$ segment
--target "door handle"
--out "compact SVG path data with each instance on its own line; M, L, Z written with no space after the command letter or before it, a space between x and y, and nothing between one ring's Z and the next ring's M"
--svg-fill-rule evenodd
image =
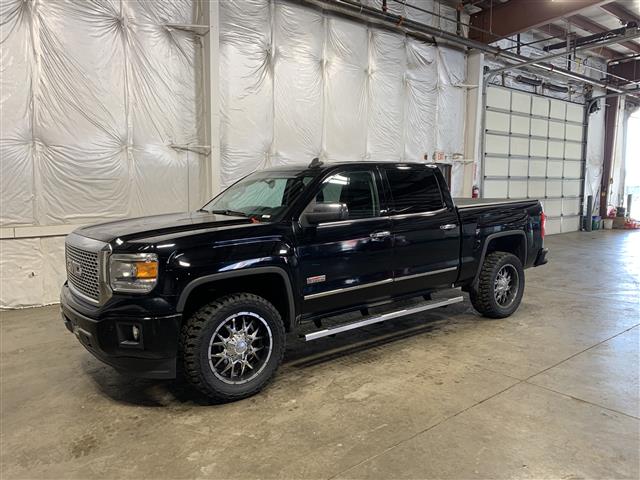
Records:
M457 227L457 224L445 224L440 226L440 229L445 230L449 230L453 229Z
M370 236L370 238L374 240L378 240L383 239L390 236L392 232L388 231L381 231L379 232L371 233Z

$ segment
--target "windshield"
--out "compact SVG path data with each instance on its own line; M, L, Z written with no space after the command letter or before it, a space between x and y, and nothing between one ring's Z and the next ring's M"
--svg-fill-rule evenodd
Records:
M261 221L273 221L291 205L314 177L306 173L270 171L272 172L256 172L246 177L227 189L202 208L209 212L230 215L253 217Z

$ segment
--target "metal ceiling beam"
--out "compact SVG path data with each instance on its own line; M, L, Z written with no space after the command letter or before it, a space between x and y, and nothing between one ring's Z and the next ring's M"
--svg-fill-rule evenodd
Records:
M566 30L560 27L553 24L546 24L535 29L540 32L551 36L555 38L559 38L566 39L569 34ZM594 49L596 55L609 59L620 58L620 53L612 49L605 47L599 47Z
M635 59L630 61L625 62L621 62L614 65L609 65L607 69L608 72L619 77L623 77L631 82L635 82L640 81L640 60Z
M470 25L491 32L487 33L477 30L470 30L470 38L487 43L493 42L500 38L511 36L552 22L558 19L576 14L585 9L606 4L613 0L582 0L564 1L540 0L534 3L529 0L511 0L502 4L494 4L492 8L483 10L472 15L470 21Z
M588 18L581 15L574 15L567 18L569 22L577 27L590 33L595 34L601 33L609 31L609 29ZM640 44L634 42L628 41L620 42L620 45L630 50L635 53L640 53Z
M616 2L617 3L608 3L599 6L609 13L617 17L621 22L626 24L627 22L632 21L640 22L640 16L629 10L620 4Z

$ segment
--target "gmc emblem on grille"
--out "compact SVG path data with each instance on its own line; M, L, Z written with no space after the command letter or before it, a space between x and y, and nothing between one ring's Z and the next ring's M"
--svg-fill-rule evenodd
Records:
M82 277L82 267L80 263L71 259L67 259L67 268L69 272L78 277Z

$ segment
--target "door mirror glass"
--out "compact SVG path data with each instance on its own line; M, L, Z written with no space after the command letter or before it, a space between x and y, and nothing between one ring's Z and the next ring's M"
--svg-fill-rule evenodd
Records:
M326 222L345 220L349 218L347 205L344 203L318 203L313 205L312 210L304 212L302 218L304 222L311 225L315 225Z

